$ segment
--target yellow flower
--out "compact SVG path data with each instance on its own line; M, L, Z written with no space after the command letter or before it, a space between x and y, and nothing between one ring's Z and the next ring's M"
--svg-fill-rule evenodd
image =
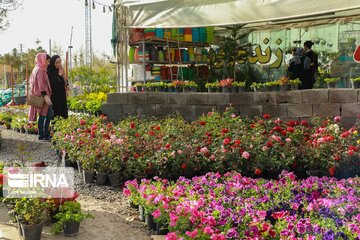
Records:
M357 144L360 145L360 140L357 140Z
M357 136L358 135L358 131L354 130L356 131L353 131L353 135Z

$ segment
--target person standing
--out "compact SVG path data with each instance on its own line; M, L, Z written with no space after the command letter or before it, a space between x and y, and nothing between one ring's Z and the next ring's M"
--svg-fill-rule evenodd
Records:
M303 79L303 75L304 57L304 51L302 48L298 47L294 47L291 51L292 51L292 56L294 56L290 59L288 69L288 76L290 80L297 79L301 80Z
M66 95L67 83L64 78L65 78L65 76L61 63L61 58L57 55L53 55L50 60L50 64L47 69L47 72L52 92L51 100L53 104L54 117L61 117L65 119L68 118L67 97Z
M302 87L302 89L312 89L314 84L316 80L315 76L317 72L318 68L318 57L317 55L312 49L313 42L309 41L305 41L304 44L305 55L304 70L304 81Z
M52 117L52 111L51 104L52 106L51 97L52 92L47 73L47 67L50 63L50 56L45 53L38 53L35 58L35 66L31 74L29 79L30 85L30 94L38 96L44 96L45 103L42 108L37 108L33 106L30 106L29 115L29 121L36 121L37 115L39 115L38 122L38 139L41 140L50 141L51 139L49 125L50 127L50 121Z

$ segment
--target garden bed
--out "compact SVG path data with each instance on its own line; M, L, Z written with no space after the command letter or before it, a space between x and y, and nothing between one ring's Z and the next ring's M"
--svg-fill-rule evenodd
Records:
M155 222L159 223L171 232L167 234L166 239L261 239L357 239L360 235L360 187L360 179L356 178L339 181L333 178L323 178L311 177L305 180L296 180L296 176L292 173L283 172L279 180L268 180L247 178L236 172L223 174L211 173L190 179L181 178L174 183L164 179L155 178L151 180L143 179L140 184L136 181L127 181L124 193L130 201L143 207L146 215L151 215Z

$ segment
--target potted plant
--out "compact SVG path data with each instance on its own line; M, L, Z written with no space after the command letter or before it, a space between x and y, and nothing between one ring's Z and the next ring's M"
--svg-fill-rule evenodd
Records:
M196 82L192 81L185 81L184 84L183 90L186 91L196 92L197 90L198 84Z
M219 82L209 82L205 84L205 88L209 89L208 90L208 92L215 92L219 91L220 86Z
M143 82L138 82L134 84L135 88L136 88L136 92L142 92L144 84Z
M271 90L269 91L279 91L279 82L275 81L269 81L271 82L266 82L265 85L267 87Z
M324 82L326 82L329 89L330 88L335 88L336 84L340 79L341 78L324 78Z
M223 79L219 81L220 86L222 87L222 91L223 93L227 93L231 92L231 88L233 87L233 79L229 78L225 79Z
M290 86L291 84L291 89L294 90L298 90L299 88L299 84L300 86L301 82L299 78L295 78L297 79L289 80Z
M278 80L279 84L280 91L286 91L290 90L290 87L289 78L284 76L282 77Z
M252 88L254 92L255 92L259 91L263 89L264 85L263 83L259 83L253 82L250 86L251 90Z
M22 198L16 200L15 206L14 208L14 212L20 225L21 231L23 236L25 240L31 239L32 240L41 239L41 235L43 224L43 222L49 218L49 212L53 207L53 205L43 199L39 198Z
M244 92L245 90L245 82L233 82L233 86L236 90L236 92Z
M54 216L57 220L57 221L51 228L51 232L54 234L58 234L62 232L64 232L65 237L66 236L74 236L78 234L79 230L80 224L84 219L89 218L94 218L92 214L88 213L84 213L81 208L81 204L76 201L67 201L60 205L59 212Z
M175 92L180 92L182 89L184 85L184 81L180 80L175 80L171 82L173 83L175 90Z
M358 89L356 88L360 88L360 77L355 77L357 78L352 78L351 80L353 87L353 88Z

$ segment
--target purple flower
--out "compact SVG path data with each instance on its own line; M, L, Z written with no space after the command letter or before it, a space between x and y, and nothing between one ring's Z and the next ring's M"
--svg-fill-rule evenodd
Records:
M330 229L331 230L329 230L324 233L323 240L333 240L335 239L335 235L334 231Z

